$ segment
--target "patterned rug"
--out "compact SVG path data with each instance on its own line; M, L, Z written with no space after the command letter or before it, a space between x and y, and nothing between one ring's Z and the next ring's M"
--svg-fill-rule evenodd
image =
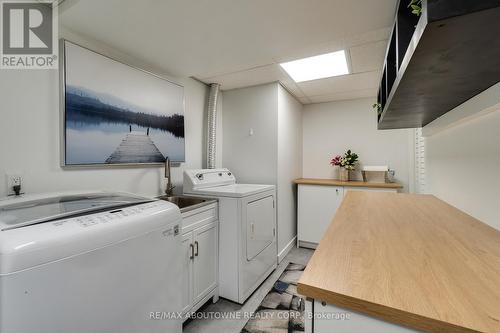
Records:
M256 311L254 315L247 323L241 332L244 333L283 333L304 332L304 321L305 297L297 293L297 283L305 268L304 265L290 263L275 284L273 288L266 296Z

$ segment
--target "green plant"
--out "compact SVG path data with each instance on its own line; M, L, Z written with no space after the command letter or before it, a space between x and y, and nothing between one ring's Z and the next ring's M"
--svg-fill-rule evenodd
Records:
M344 155L341 160L341 166L347 169L348 170L354 170L355 168L355 166L358 161L359 156L355 153L354 153L349 149Z
M410 0L408 7L408 8L412 8L411 9L412 14L418 15L419 17L422 11L422 0Z
M382 106L381 103L376 103L372 105L372 108L376 111L377 111L378 114L380 114L382 110Z

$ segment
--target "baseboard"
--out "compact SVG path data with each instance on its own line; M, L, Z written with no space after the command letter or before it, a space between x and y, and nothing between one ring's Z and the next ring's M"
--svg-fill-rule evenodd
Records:
M295 246L297 237L296 235L285 247L278 255L278 263L280 263L292 249Z
M298 247L301 248L316 249L318 245L319 244L305 241L298 241Z

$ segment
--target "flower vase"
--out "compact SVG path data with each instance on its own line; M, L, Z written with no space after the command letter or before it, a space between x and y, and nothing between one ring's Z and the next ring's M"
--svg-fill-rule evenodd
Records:
M339 180L340 174L340 166L336 165L337 166L333 166L332 179L337 180Z
M342 181L348 181L349 179L349 170L343 167L341 167L339 171L339 180Z

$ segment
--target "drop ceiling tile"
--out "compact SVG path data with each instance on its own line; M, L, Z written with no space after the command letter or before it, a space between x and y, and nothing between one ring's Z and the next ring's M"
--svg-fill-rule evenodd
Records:
M233 89L268 83L281 80L286 79L280 69L280 66L276 64L268 65L250 69L207 78L206 78L200 80L206 83L211 83L215 82L221 84L221 88L225 90Z
M388 40L384 40L376 42L364 44L350 48L351 66L353 73L358 73L379 70L383 67L384 59Z
M381 41L387 41L389 37L391 30L390 28L383 28L364 33L348 36L341 39L333 40L324 43L312 45L308 45L304 47L294 47L294 49L286 50L283 56L278 57L274 57L275 63L281 63L322 54L348 49L365 44L375 43Z
M306 96L313 96L333 94L338 93L364 89L371 89L378 88L379 82L381 75L381 71L371 71L373 72L368 72L334 77L325 79L297 83Z
M372 89L366 89L354 90L323 95L313 96L308 96L312 103L321 103L342 100L346 100L362 98L369 98L371 97L376 98L377 93L377 89L370 88Z
M392 30L392 26L388 27L370 31L363 34L358 35L350 37L351 47L355 46L373 42L384 40L388 40L390 36Z

